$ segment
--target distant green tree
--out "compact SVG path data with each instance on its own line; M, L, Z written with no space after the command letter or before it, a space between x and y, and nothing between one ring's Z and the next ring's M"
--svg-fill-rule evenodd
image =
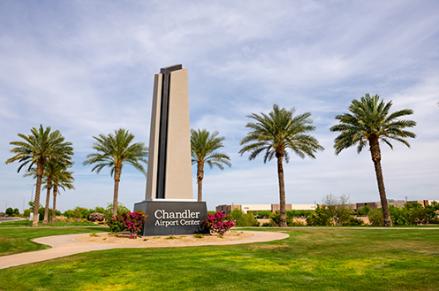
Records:
M122 170L124 164L129 164L143 173L145 173L144 165L147 161L147 149L143 143L133 143L135 136L125 129L118 129L112 134L105 135L101 134L97 137L93 137L95 140L94 147L95 153L89 154L83 165L94 165L91 171L95 171L98 173L104 168L110 168L111 174L114 178L114 186L113 209L112 213L115 217L117 214L118 205L119 183L121 178Z
M406 130L416 125L416 121L399 119L401 117L413 114L412 109L404 109L390 113L392 102L383 102L378 95L372 96L367 94L359 100L353 100L349 108L350 112L335 116L339 123L331 127L331 131L341 133L335 138L334 148L337 155L343 150L355 145L357 145L357 151L359 154L368 143L374 165L383 214L383 222L384 226L391 226L392 222L390 217L388 204L384 185L384 181L381 164L381 156L380 141L393 148L391 141L394 140L400 142L409 147L408 138L415 138L415 133Z
M14 212L13 208L10 207L6 209L5 214L8 216L13 216Z
M193 130L192 128L191 133L191 142L192 160L192 164L197 164L197 174L198 196L198 201L202 201L202 185L204 177L204 165L207 164L211 168L216 167L222 170L224 169L224 166L231 166L231 164L229 156L219 151L223 146L224 137L219 136L218 132L211 133L204 129Z
M315 158L315 153L323 148L313 136L308 134L316 128L312 125L311 114L307 113L298 115L294 115L294 109L290 110L274 105L272 111L267 114L263 113L258 114L254 113L248 116L252 121L245 126L250 130L241 142L242 147L240 151L241 155L247 152L250 152L249 159L252 160L262 153L264 153L264 164L276 156L279 188L280 210L280 226L283 227L287 226L287 220L285 206L286 200L283 161L289 162L289 155L288 150L290 150L301 158L307 156Z

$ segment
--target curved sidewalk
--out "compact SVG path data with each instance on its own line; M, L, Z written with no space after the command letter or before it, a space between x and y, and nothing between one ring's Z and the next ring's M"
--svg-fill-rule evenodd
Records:
M106 234L91 238L90 234L82 234L62 235L43 237L32 240L34 242L51 246L50 249L28 252L5 256L0 256L0 269L27 264L34 263L91 251L112 249L117 248L153 248L176 247L204 246L213 245L230 245L273 241L287 238L290 235L280 232L250 231L241 231L244 235L241 237L231 239L226 237L225 238L211 239L206 240L202 239L196 239L186 236L173 236L174 240L167 237L146 237L142 239L131 240L126 238L114 238L110 237Z

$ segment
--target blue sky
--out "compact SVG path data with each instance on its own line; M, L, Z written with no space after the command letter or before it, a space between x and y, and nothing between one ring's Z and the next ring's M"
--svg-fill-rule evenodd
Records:
M378 201L373 167L368 150L359 155L352 149L335 156L332 146L334 135L327 130L334 122L334 116L346 110L351 100L368 92L394 101L394 110L408 107L414 109L417 137L410 150L398 144L393 151L383 147L383 167L388 197L398 199L439 199L439 1L137 1L4 1L0 1L0 161L9 158L9 141L15 140L18 132L27 133L32 126L48 125L60 130L75 146L75 164L76 190L62 193L58 203L62 210L76 206L92 207L109 203L112 199L112 180L107 171L97 175L81 164L91 150L92 136L124 127L135 133L138 141L148 142L153 76L161 67L181 63L189 70L191 127L217 130L226 137L225 150L232 157L233 167L224 171L207 171L205 179L205 195L209 208L222 203L269 203L278 201L275 162L263 164L262 160L249 161L238 154L240 140L245 133L246 115L252 112L268 111L274 103L303 112L311 112L317 129L315 135L326 149L313 160L294 157L285 168L288 203L307 203L320 202L326 194L349 195L351 201ZM16 165L0 164L0 211L6 206L22 208L32 194L33 180L16 173ZM144 198L145 180L143 175L127 167L123 173L119 199L129 207Z

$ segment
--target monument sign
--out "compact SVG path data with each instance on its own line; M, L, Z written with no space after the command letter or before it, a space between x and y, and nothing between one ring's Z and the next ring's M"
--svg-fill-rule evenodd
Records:
M187 70L182 68L182 65L177 65L161 69L154 77L154 86L150 133L148 168L146 191L144 201L135 204L134 209L145 213L147 217L144 226L144 235L188 234L202 231L202 224L207 217L206 202L197 202L193 199L190 132L188 86L188 77Z

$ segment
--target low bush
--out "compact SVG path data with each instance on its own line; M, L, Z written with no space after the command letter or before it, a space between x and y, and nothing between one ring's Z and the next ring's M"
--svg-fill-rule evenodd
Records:
M145 220L145 216L143 212L138 212L128 212L112 217L107 223L111 232L116 233L124 231L130 231L130 238L136 238L141 233Z
M348 203L348 196L343 195L337 198L336 196L331 195L327 195L322 205L317 205L317 208L307 216L307 221L308 225L329 226L337 226L354 225L358 225L360 222L356 220L353 215L355 213Z
M112 204L108 204L107 208L100 207L92 208L77 207L73 209L66 210L62 215L70 219L74 219L77 221L87 220L96 222L96 218L99 218L97 221L101 221L100 217L95 217L94 213L104 214L104 220L110 221L112 217ZM119 203L118 211L117 215L121 215L128 212L130 210L123 205ZM61 215L61 213L57 211L57 215Z
M271 217L272 213L273 212L268 210L266 211L249 211L246 213L251 213L256 217L254 218L261 219L269 219Z
M84 219L88 219L90 213L95 212L93 211L95 210L82 207L75 207L77 208L66 210L63 214L64 216L68 218Z
M344 222L346 223L342 225L344 226L360 226L364 224L364 221L358 218L351 216L349 220L350 221Z
M135 212L129 212L122 215L123 219L123 223L126 230L130 231L131 235L130 238L137 238L137 236L141 233L145 220L145 216L143 212L133 211Z
M435 203L424 207L420 204L416 203L408 203L403 207L399 207L390 206L389 210L393 225L398 226L410 225L429 224L439 223L439 204ZM375 226L379 226L383 225L383 220L382 209L370 209L368 216L371 224Z
M88 220L92 222L103 222L105 219L105 215L102 213L96 212L91 213L88 217Z
M105 219L107 221L113 220L112 219L113 214L112 216L113 205L111 204L110 203L104 211ZM117 216L122 216L122 215L127 213L131 211L128 208L121 204L119 204L118 207L117 212Z
M107 220L107 224L109 228L110 232L116 233L118 232L122 232L125 228L122 216L117 216L113 217L109 220Z
M299 219L299 218L303 218L302 216L298 216L288 215L288 212L287 215L287 225L290 226L305 226L307 223L304 221ZM273 212L270 218L270 223L264 223L263 226L279 226L280 224L280 214L279 212L275 212L274 214Z
M218 211L214 214L208 214L208 218L206 224L206 226L210 233L219 235L221 237L228 231L233 227L235 226L235 221L233 220L222 212Z
M236 222L236 226L242 226L240 227L251 226L259 226L259 223L253 214L254 213L248 212L249 213L244 213L240 210L233 210L230 215L232 219Z
M317 206L314 212L309 215L306 220L307 221L307 225L314 226L327 226L332 225L332 222L331 217L328 211L327 210L326 206L322 205L324 206L317 205Z
M288 225L290 226L306 226L306 221L301 220L296 218L292 218L291 223L291 224Z
M287 212L286 210L287 217L291 218L296 217L301 217L305 218L312 214L315 211L313 210L288 210Z
M435 212L439 211L439 204L435 203L431 205L424 207L417 203L407 203L404 207L400 208L390 206L389 209L391 215L392 221L394 225L414 225L423 224L438 223L437 213Z
M371 225L376 226L382 226L383 224L383 216L382 209L376 208L372 209L370 209L368 213L368 217Z
M370 210L370 208L368 206L364 206L357 209L357 215L362 216L367 216Z
M276 213L272 213L272 215L270 217L270 222L271 226L279 226L280 224L280 213L278 212L274 212ZM288 218L287 216L287 224L291 224L292 222L291 218Z

